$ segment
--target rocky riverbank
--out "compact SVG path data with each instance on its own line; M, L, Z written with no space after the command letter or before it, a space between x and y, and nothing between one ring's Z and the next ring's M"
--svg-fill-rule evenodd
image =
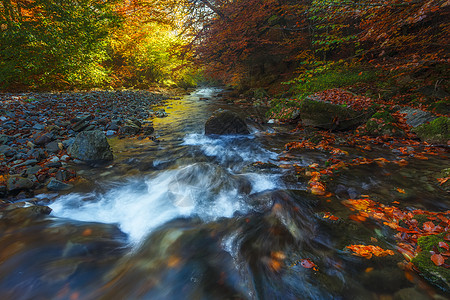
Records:
M0 197L6 201L31 197L36 189L44 189L57 191L70 189L77 176L76 171L70 166L76 163L96 163L96 157L89 153L84 153L73 143L81 139L81 143L85 143L82 132L96 131L109 137L116 136L122 137L132 136L142 139L155 139L151 118L168 116L162 107L165 100L169 99L168 93L156 92L124 90L126 91L102 91L51 93L5 93L0 95ZM99 158L111 158L110 154L99 153Z

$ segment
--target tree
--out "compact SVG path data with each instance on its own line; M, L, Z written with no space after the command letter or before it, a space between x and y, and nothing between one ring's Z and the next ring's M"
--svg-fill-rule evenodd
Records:
M100 85L107 79L107 70L100 65L106 57L105 45L107 40L110 28L117 24L118 19L112 9L112 1L84 0L75 1L49 0L3 0L0 5L0 87L4 88L73 87L82 87Z

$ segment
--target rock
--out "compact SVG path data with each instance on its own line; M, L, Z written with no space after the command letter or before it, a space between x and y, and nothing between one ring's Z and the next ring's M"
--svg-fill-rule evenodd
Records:
M62 163L59 161L55 161L57 162L50 162L45 165L45 167L52 168L58 168L62 166Z
M303 125L315 127L330 130L335 130L340 131L352 129L364 123L374 112L369 110L363 111L358 111L348 107L331 103L332 102L323 101L317 98L308 97L302 101L300 109L300 116Z
M35 124L32 128L36 130L43 130L45 129L45 125L39 124Z
M396 120L389 111L379 111L370 117L371 118L366 122L365 127L360 129L365 134L375 136L386 136L401 137L405 136L405 132L400 128L395 125Z
M116 131L112 130L107 130L106 132L106 136L112 136L116 134Z
M0 154L4 154L10 150L11 150L11 147L4 145L0 145Z
M37 173L43 168L37 165L35 166L29 167L26 171L27 176L35 175Z
M411 130L416 133L421 140L426 141L433 144L447 144L450 139L450 118L446 117L440 117L427 124L423 124Z
M51 191L64 191L73 188L73 185L69 184L67 184L52 177L47 185L47 189Z
M118 131L120 128L117 123L114 122L112 123L108 126L107 127L108 130L114 131Z
M10 176L7 181L7 189L10 193L12 191L27 190L31 189L33 186L33 182L30 180L29 179L18 176Z
M142 131L144 135L150 135L154 133L154 127L150 126L146 126L142 128Z
M60 150L59 143L57 141L53 141L49 143L46 146L46 151L50 152L51 153L56 153Z
M234 134L249 134L249 131L245 122L240 116L233 112L226 110L219 110L214 112L212 116L206 121L205 126L205 134L217 134L221 135Z
M415 288L404 288L406 289L402 289L395 293L394 298L394 300L426 300L430 298L420 292Z
M47 133L43 135L38 137L34 140L34 144L37 145L45 145L52 141L54 139L54 135L51 133Z
M89 121L93 119L93 117L89 115L87 116L80 118L82 119L77 119L78 121L73 125L72 126L72 130L76 131L74 132L79 132L84 130L85 129L89 126Z
M5 145L7 143L13 139L10 136L6 135L0 135L0 145Z
M39 162L35 159L30 159L26 161L21 163L14 166L14 168L18 168L24 166L36 165Z
M159 118L163 118L168 116L167 111L166 113L164 109L161 109L157 111L154 114L155 116Z
M135 135L139 133L140 132L140 128L138 127L126 125L126 126L121 127L119 131L119 134L124 135Z
M441 266L435 265L431 259L433 248L438 247L439 242L445 242L445 238L446 232L439 234L419 237L417 243L421 250L411 261L414 265L419 271L421 276L430 283L438 287L447 293L450 293L450 270Z
M68 172L65 170L61 169L56 172L55 177L56 179L62 182L68 180Z
M69 146L68 150L68 154L73 158L85 161L91 161L104 160L106 161L113 160L113 155L109 144L104 133L98 130L90 131L80 132L76 137L73 143Z
M437 118L435 115L429 112L409 107L405 107L401 109L400 108L399 112L405 114L406 122L409 126L415 127L419 126L428 122L430 122Z
M23 224L27 221L40 218L50 214L52 210L50 207L37 205L33 205L26 207L16 207L18 206L7 207L3 216L2 215L2 219L14 223L19 223Z

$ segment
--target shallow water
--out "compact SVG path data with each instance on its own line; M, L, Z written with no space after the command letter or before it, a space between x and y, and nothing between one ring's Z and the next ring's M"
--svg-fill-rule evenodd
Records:
M347 217L350 211L339 202L346 197L370 194L379 201L391 202L394 198L403 201L404 206L442 211L450 207L446 193L432 186L425 188L428 180L424 174L443 167L439 158L414 162L403 168L360 167L340 174L330 186L337 195L326 200L306 192L306 181L296 175L295 170L284 165L288 163L302 166L325 161L329 156L319 152L291 153L287 161L283 152L285 143L299 138L297 134L290 134L288 128L250 124L252 134L248 136L204 136L203 124L215 109L225 108L244 113L262 114L263 111L225 104L217 95L223 91L207 87L180 99L169 100L165 107L170 117L153 119L158 141L130 139L111 140L115 156L114 164L93 169L80 167L80 172L88 183L67 194L40 194L37 201L53 209L50 215L24 207L6 212L0 223L0 299L392 299L401 295L426 299L446 297L416 276L406 278L403 270L397 265L403 261L401 254L369 260L351 255L344 246L378 238L386 248L395 249L392 233L378 225L326 220L320 214L327 210L342 218ZM387 149L377 149L377 155L393 156ZM397 187L407 190L406 196L396 194ZM315 263L316 267L310 269L305 259ZM255 162L271 163L262 167Z

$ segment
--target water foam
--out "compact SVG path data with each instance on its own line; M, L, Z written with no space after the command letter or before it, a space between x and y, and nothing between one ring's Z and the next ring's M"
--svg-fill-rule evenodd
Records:
M245 201L245 194L238 193L239 180L231 173L215 165L198 163L173 170L165 171L154 177L145 179L136 179L111 188L107 193L74 193L59 197L50 205L54 216L90 222L112 223L117 224L120 229L128 235L131 243L137 244L154 229L173 219L181 217L199 217L205 221L212 221L223 217L230 218L237 212L244 213L252 209ZM252 194L269 189L273 189L276 185L273 176L256 174L243 175L252 185Z

